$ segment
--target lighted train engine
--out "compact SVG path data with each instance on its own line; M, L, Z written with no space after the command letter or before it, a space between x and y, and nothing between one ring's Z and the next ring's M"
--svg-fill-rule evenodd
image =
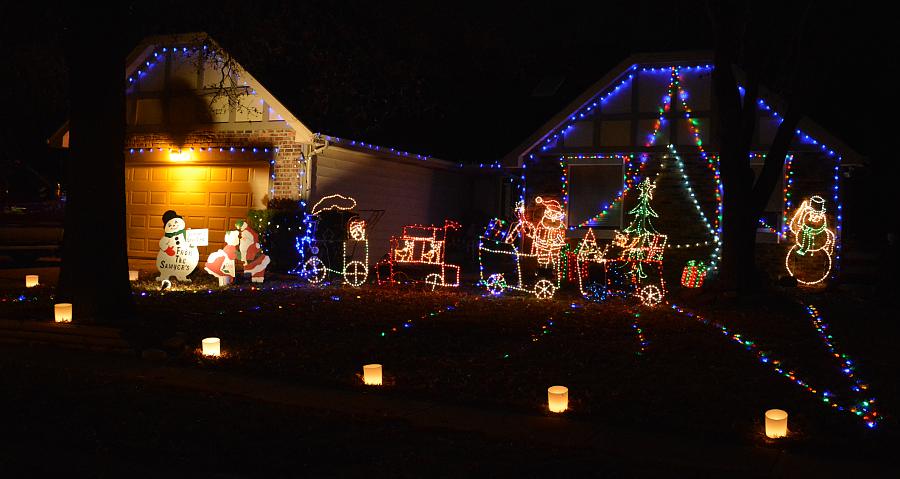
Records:
M375 211L368 223L355 212L356 203L355 199L339 195L331 195L321 199L304 218L304 231L302 236L297 238L297 249L301 257L298 267L291 271L313 284L321 283L331 276L341 277L345 283L355 287L362 285L367 280L369 272L369 254L367 230L379 217L379 211Z

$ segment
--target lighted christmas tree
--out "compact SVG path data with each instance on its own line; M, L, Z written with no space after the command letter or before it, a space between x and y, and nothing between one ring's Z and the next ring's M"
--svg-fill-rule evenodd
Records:
M655 184L646 178L638 185L639 195L637 206L628 213L635 216L629 226L621 232L616 233L614 243L623 249L620 259L608 262L607 275L608 284L611 290L624 289L633 291L645 305L652 306L661 302L665 294L665 287L662 275L662 261L667 239L666 235L659 234L651 222L651 218L658 217L657 213L649 206Z
M658 217L658 214L651 208L649 203L652 198L652 193L656 186L649 178L645 178L638 187L639 192L638 205L627 213L635 216L630 225L624 231L630 235L639 236L644 236L652 234L658 234L650 220L651 217Z
M651 218L658 217L657 213L651 208L650 203L655 185L649 178L645 178L638 187L639 193L638 204L628 213L634 215L632 222L623 232L616 235L615 243L623 248L622 259L639 261L648 260L661 261L667 236L659 234L651 222Z

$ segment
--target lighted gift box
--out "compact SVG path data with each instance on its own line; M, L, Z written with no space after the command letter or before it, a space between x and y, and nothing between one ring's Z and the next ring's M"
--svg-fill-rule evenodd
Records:
M681 281L682 286L690 288L698 288L702 286L707 274L708 267L701 261L689 260L683 270Z

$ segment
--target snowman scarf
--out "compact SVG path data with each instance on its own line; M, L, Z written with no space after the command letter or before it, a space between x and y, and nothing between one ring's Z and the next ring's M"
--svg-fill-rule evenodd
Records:
M185 234L185 230L183 229L178 231L170 233L165 233L165 237L171 238L175 237L179 235L183 235ZM166 252L168 256L174 256L175 254L175 249L170 246L164 251Z

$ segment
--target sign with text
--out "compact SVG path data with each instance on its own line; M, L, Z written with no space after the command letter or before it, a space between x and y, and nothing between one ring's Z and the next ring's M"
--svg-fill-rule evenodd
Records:
M185 234L187 242L192 246L196 247L201 246L208 246L208 229L187 229Z

